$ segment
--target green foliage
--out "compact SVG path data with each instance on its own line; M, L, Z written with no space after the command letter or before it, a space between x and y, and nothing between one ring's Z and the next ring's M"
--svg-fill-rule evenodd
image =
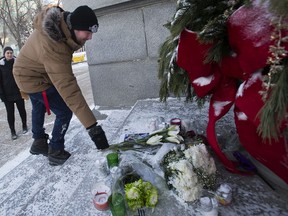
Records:
M185 158L185 156L183 152L181 151L169 151L164 157L161 163L161 167L163 167L164 173L164 177L167 183L167 185L170 190L173 189L173 185L169 184L169 177L173 176L174 172L175 172L168 168L169 164L173 161L175 162L180 160L181 159Z
M203 137L198 137L198 135L196 135L185 147L185 149L174 149L168 152L163 158L161 165L164 171L164 177L170 190L174 188L174 186L170 183L169 179L174 176L176 175L183 174L182 172L178 170L172 169L169 167L171 162L178 162L181 160L187 160L184 151L191 147L191 146L195 146L199 144L204 143ZM193 164L193 161L188 159L189 162L193 165L193 172L195 172L197 176L199 183L206 189L215 189L217 176L216 173L211 174L207 175L206 171L201 168L195 168Z
M125 184L125 195L127 203L129 207L133 212L137 209L144 207L149 207L154 208L156 205L158 201L158 193L157 188L147 181L143 181L142 179L138 179L140 180L131 183Z
M226 21L230 14L236 9L244 3L244 1L238 1L234 4L231 4L229 0L216 1L212 0L203 1L201 0L180 0L178 3L176 12L173 17L173 20L164 26L169 29L171 35L167 39L161 46L159 50L159 64L158 77L161 81L160 89L159 93L161 101L165 101L170 95L170 93L177 97L185 95L187 101L193 101L193 98L199 102L198 105L203 105L207 98L198 98L194 92L189 79L187 72L179 67L176 62L178 42L180 33L186 28L190 30L198 33L199 41L203 43L213 43L214 45L208 53L205 63L216 62L220 62L223 55L228 55L230 52L227 36Z
M288 131L288 127L283 125L285 121L287 122L288 89L287 84L288 74L288 57L287 59L288 51L286 48L288 42L287 29L288 31L287 14L283 14L283 11L277 9L278 6L275 3L275 1L270 1L270 9L274 15L271 23L274 27L274 30L271 34L272 43L269 48L270 55L267 61L270 67L267 67L269 70L265 78L264 83L265 88L262 94L265 103L262 109L259 113L260 119L260 124L258 128L258 133L262 136L263 140L268 139L269 143L273 139L278 140L280 136L284 136L287 140L288 136L287 131ZM288 10L288 2L284 1L278 4L286 8L282 10Z
M288 93L288 60L286 59L282 70L275 74L274 74L272 82L274 85L272 86L271 93L269 97L262 108L260 112L260 118L261 122L258 129L259 134L261 135L263 139L268 138L270 142L273 137L276 140L278 140L279 136L284 135L288 139L287 132L285 135L281 129L283 130L283 120L287 121Z
M202 31L203 27L212 19L223 13L223 12L228 6L228 0L220 1L208 0L204 1L200 0L185 0L183 1L179 1L177 11L172 22L173 27L171 31L173 37L174 36L179 35L184 28L186 28L192 31L198 32Z
M207 175L203 170L204 169L198 169L200 168L194 169L195 170L193 171L197 174L199 182L200 182L204 189L215 190L216 185L217 175L216 173L214 174Z
M160 48L159 53L159 65L158 76L161 81L160 89L159 93L161 101L166 101L168 97L172 94L177 97L185 95L187 101L191 101L196 100L200 108L210 97L199 98L194 92L189 79L187 72L179 67L176 61L179 38L180 33L186 28L197 33L199 42L213 44L206 57L204 63L220 63L223 56L230 55L232 51L229 45L226 22L231 14L242 5L251 6L252 0L225 0L219 1L209 0L205 1L201 0L178 0L177 9L173 17L172 21L164 25L170 30L170 35ZM269 91L270 97L261 111L259 115L261 115L261 123L258 130L263 139L277 139L282 134L286 133L286 138L288 129L285 131L280 131L281 122L287 118L287 94L288 90L287 83L287 65L283 70L278 73L271 73L273 88ZM262 4L268 4L271 12L287 21L288 9L288 0L262 0ZM285 21L282 27L286 30ZM284 37L283 42L287 43L287 39ZM273 56L273 53L275 57L275 52L271 51ZM278 26L276 22L275 26Z
M191 90L189 89L190 85L189 80L187 74L183 69L179 68L177 64L176 63L176 50L175 50L178 44L178 38L175 39L171 37L169 37L164 43L161 48L160 51L159 68L158 77L161 81L160 96L160 100L165 102L171 91L175 96L180 97L183 92ZM188 95L190 95L189 92Z

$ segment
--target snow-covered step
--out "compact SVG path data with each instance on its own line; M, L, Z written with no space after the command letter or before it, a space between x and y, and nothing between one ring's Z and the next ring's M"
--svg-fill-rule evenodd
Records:
M14 215L20 210L27 205L34 196L41 190L46 187L47 187L47 183L54 182L58 180L55 176L58 172L64 172L60 170L66 165L54 167L48 165L48 161L47 157L30 155L11 171L1 178L0 189L0 215ZM73 148L77 153L78 147L75 143L75 147L74 145L73 138L67 140L67 150ZM91 146L87 146L87 148L91 148ZM71 159L73 158L71 155Z
M65 140L66 149L73 155L61 166L51 167L48 163L48 159L40 155L38 156L30 155L27 149L25 154L26 158L22 159L19 164L13 167L9 171L5 170L6 174L0 175L0 215L62 215L61 211L68 205L78 200L74 196L75 191L80 190L86 191L86 193L90 193L90 187L87 187L86 183L83 184L86 175L96 174L97 170L93 169L95 159L99 153L88 134L78 121L74 120L71 124ZM130 110L124 110L119 112L115 112L111 111L107 119L100 122L106 132L108 140L110 139L118 128L122 124ZM96 210L92 208L90 210Z
M74 199L73 194L85 177L90 169L97 153L97 150L90 148L92 147L84 144L81 136L76 136L73 140L73 146L78 145L85 145L76 151L72 153L72 156L59 168L55 166L56 170L53 171L53 175L49 176L46 180L45 185L27 204L24 209L19 212L20 215L40 215L39 210L41 211L41 215L58 215L62 208L64 208L67 202L69 203Z

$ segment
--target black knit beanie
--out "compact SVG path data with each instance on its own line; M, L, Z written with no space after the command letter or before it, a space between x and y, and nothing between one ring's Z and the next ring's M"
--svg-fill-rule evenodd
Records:
M8 52L8 50L13 52L13 49L9 46L8 46L4 48L3 53L3 57L5 54L7 50Z
M80 6L75 9L71 14L70 20L72 29L79 30L89 31L93 33L96 33L98 29L98 22L97 18L95 14L91 8L85 5L86 6Z

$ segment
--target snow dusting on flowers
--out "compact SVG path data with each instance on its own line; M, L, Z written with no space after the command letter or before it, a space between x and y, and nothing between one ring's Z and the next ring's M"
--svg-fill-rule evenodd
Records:
M189 202L194 201L200 198L203 188L208 189L214 189L216 182L216 168L214 160L209 154L206 148L205 144L201 143L192 146L188 146L184 149L174 149L165 155L162 162L162 165L164 169L166 181L170 189L173 189L179 197L185 201Z
M198 180L197 175L193 170L193 165L187 160L183 159L175 162L171 162L168 166L168 170L169 168L173 174L168 179L168 184L175 188L179 197L186 201L193 201L199 198L201 194L202 190L202 188L201 184L199 184Z
M193 165L195 169L202 169L203 171L204 172L208 174L208 175L213 174L216 172L216 168L214 160L210 155L207 150L206 146L202 143L191 147L184 151L185 156Z

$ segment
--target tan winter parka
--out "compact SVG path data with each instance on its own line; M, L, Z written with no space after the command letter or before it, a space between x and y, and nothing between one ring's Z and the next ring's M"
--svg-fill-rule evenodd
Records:
M72 53L82 47L72 39L72 37L67 25L64 20L64 12L61 12L59 8L54 7L43 11L34 19L34 30L21 50L14 65L13 72L17 85L22 92L31 93L41 92L52 86L54 86L73 113L76 115L85 128L86 128L96 123L96 119L86 102L78 85L72 70Z

